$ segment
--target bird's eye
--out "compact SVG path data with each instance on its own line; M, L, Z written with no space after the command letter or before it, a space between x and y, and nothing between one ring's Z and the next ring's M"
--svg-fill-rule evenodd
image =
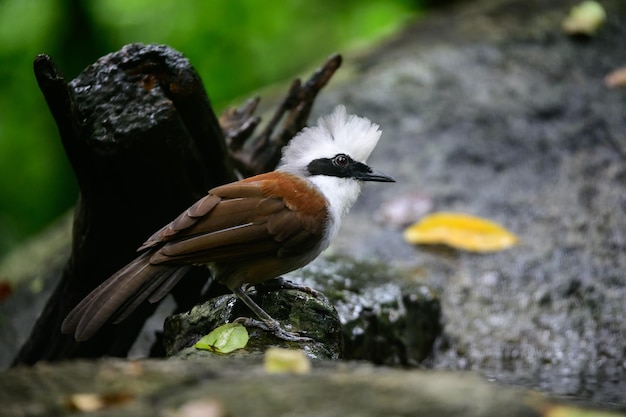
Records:
M337 154L333 159L333 164L336 166L341 167L345 167L349 162L349 158L347 155L343 154Z

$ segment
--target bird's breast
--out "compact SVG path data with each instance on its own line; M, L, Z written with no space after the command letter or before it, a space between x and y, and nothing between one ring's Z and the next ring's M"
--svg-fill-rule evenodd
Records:
M282 200L285 206L299 217L306 229L313 234L323 234L329 219L329 211L328 203L323 193L311 182L299 176L284 172L274 171L245 179L241 182L256 184L266 196Z

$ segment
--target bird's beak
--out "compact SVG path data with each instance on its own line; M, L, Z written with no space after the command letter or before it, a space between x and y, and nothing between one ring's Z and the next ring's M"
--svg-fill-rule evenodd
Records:
M396 180L392 177L379 171L372 170L369 172L363 172L358 174L355 178L362 181L381 182L396 182Z

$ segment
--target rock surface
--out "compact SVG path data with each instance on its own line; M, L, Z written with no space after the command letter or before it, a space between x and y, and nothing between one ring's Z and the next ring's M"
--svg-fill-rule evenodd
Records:
M271 316L285 325L295 327L301 335L314 339L309 342L296 343L279 340L267 332L249 326L250 340L245 349L232 355L247 355L253 352L264 352L268 345L303 349L311 358L359 360L394 366L417 366L432 353L434 343L441 331L441 313L439 297L427 286L416 281L410 276L391 269L385 264L355 260L351 258L322 258L311 267L290 275L302 282L301 288L290 289L288 280L286 286L269 282L253 293L253 298ZM187 357L206 354L190 348L203 336L219 326L251 314L231 293L210 300L186 313L177 314L166 319L164 329L164 344L166 355Z
M258 357L227 359L181 360L129 362L120 360L80 361L52 366L43 364L30 368L8 370L0 381L0 411L3 416L25 416L76 415L77 411L99 411L93 415L137 416L289 416L391 416L395 415L476 416L539 416L542 407L549 407L538 395L524 394L488 383L469 373L403 371L394 369L333 362L314 362L312 371L306 375L270 375L265 372ZM203 413L193 414L189 409L200 409Z
M303 270L292 273L290 277L325 294L337 309L343 330L344 351L342 357L349 360L365 360L373 363L394 366L417 366L432 353L434 342L441 332L441 310L439 297L430 287L420 282L420 278L408 271L397 270L384 263L340 257L326 257L316 262Z
M254 301L273 318L281 322L285 330L295 332L311 341L286 341L278 338L267 331L253 326L246 326L249 336L249 341L244 349L232 355L246 355L253 352L263 353L270 346L279 346L284 348L303 349L310 357L320 359L339 359L343 349L342 327L335 309L328 299L321 294L310 293L299 289L279 289L249 293ZM164 327L164 344L166 355L172 356L182 353L185 358L200 353L194 349L184 350L191 347L202 337L223 324L233 322L239 318L251 317L251 312L231 293L210 300L193 308L188 312L174 315L166 319Z

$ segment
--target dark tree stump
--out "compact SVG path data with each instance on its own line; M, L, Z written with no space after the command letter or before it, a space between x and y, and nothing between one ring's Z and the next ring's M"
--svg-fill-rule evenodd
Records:
M269 126L246 149L242 145L252 134L259 121L253 114L258 100L250 102L240 110L229 110L218 123L198 74L183 55L166 46L133 44L100 59L68 84L50 58L44 55L37 56L34 67L37 80L59 129L61 139L79 184L80 195L75 212L72 253L59 284L34 327L31 335L15 359L14 364L79 357L125 356L156 305L145 303L121 324L107 327L89 341L77 344L71 336L61 334L60 325L67 313L88 293L118 269L136 256L136 248L156 230L176 216L213 187L236 179L235 165L245 175L273 168L278 160L281 148L305 123L315 96L342 62L339 56L331 57L324 68L303 85L297 80ZM200 290L208 278L207 270L199 268L189 273L172 292L181 312L200 301ZM285 122L274 136L273 131L283 118Z

